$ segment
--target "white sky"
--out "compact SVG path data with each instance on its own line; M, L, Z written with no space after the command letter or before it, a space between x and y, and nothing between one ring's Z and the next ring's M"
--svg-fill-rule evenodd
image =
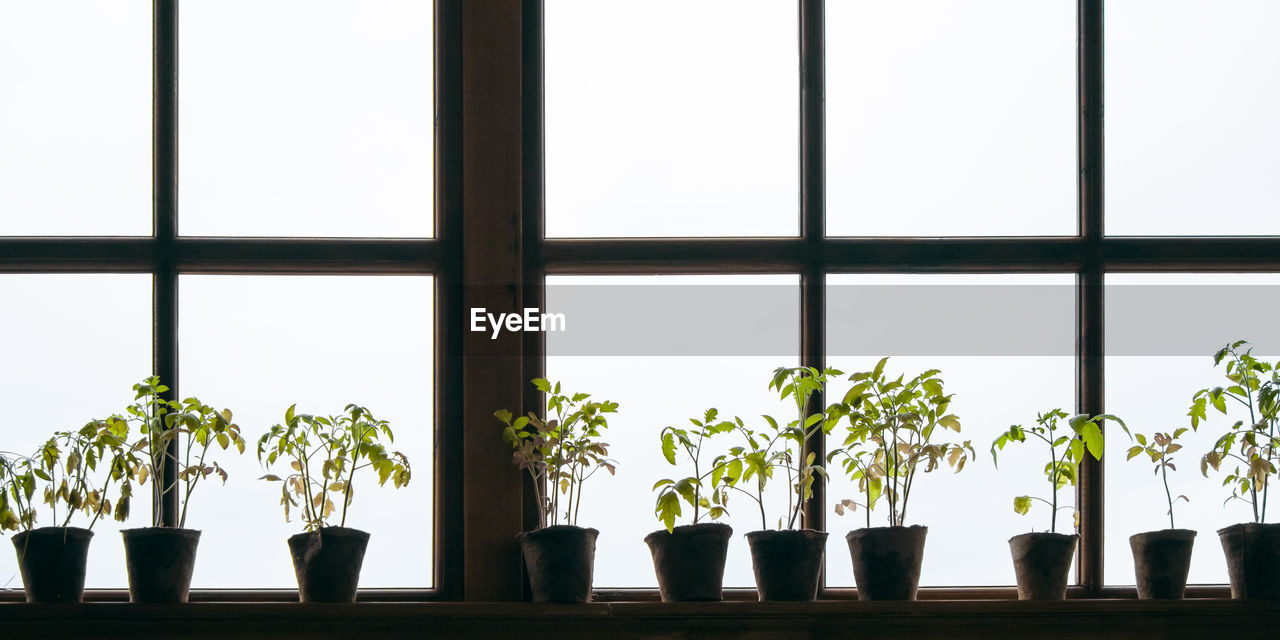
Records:
M798 234L798 59L795 3L773 0L546 0L547 229L550 236L788 236ZM432 115L430 2L190 1L182 9L181 228L195 235L431 236ZM828 228L832 235L1064 235L1075 230L1075 15L1072 1L831 0L828 4ZM367 488L359 505L374 536L364 586L429 586L430 526L431 278L182 277L182 391L232 408L251 437L270 426L294 400L328 413L357 400L396 425L417 472L413 486L397 493ZM1275 234L1280 200L1280 88L1264 79L1280 75L1280 5L1269 0L1113 0L1107 3L1107 231L1114 234ZM150 233L150 2L0 0L0 235L146 235ZM48 433L124 407L131 384L150 372L150 277L136 275L0 276L0 403L41 408L19 425L0 426L1 448L25 450ZM772 367L792 363L785 354L755 355L746 343L741 356L632 357L550 356L547 375L624 405L610 436L620 475L589 486L582 522L601 528L597 586L653 586L641 537L659 526L651 516L651 482L669 471L655 447L656 430L715 405L730 413L780 412L763 387ZM1040 524L1009 509L1017 477L1037 484L1039 472L1012 452L996 476L984 452L993 429L1033 419L1035 411L1072 403L1074 379L1069 357L944 355L895 357L890 363L907 371L940 366L980 458L960 477L935 477L914 514L932 528L924 584L1010 584L1005 537ZM288 587L292 582L282 539L297 527L285 524L254 460L236 464L228 487L202 489L192 522L206 530L196 587ZM1190 390L1216 382L1205 356L1109 357L1107 405L1141 431L1180 421ZM1108 583L1130 583L1126 535L1163 525L1149 470L1108 460ZM1201 529L1192 582L1225 581L1212 529L1242 517L1184 454L1179 525ZM123 587L122 555L111 523L99 523L88 585ZM851 584L841 533L861 517L830 515L829 584ZM289 310L281 300L329 303L360 295L380 313L351 316ZM742 536L734 535L727 585L751 585ZM681 279L687 283L761 282L794 287L794 276ZM668 398L646 388L647 379L675 375ZM715 331L714 322L694 315L683 335ZM854 371L871 360L833 357L830 364ZM695 372L712 380L694 393L682 387ZM241 523L251 542L235 542L227 522ZM13 574L12 558L0 553L0 582ZM1224 320L1221 341L1248 336ZM799 326L769 326L784 342ZM995 275L978 279L1008 285L1023 277ZM975 510L990 527L968 527ZM128 526L145 525L145 507ZM1180 275L1151 281L1187 283Z

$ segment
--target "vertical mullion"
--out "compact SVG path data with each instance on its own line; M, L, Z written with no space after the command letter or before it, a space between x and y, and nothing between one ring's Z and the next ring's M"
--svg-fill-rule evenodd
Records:
M801 272L801 364L821 370L824 366L825 350L825 304L824 265L817 259L825 236L824 183L825 176L824 77L824 0L799 0L800 92L800 215L801 233L812 257ZM812 498L806 505L803 516L804 527L825 531L825 482L820 476L815 479ZM804 455L812 452L819 461L824 457L825 443L820 435L806 444ZM821 393L815 393L811 400L810 410L821 410L825 402Z
M435 543L433 547L434 586L444 600L460 600L464 593L464 569L462 549L464 538L463 518L455 517L463 511L463 487L461 483L463 459L463 390L455 381L462 379L463 309L462 271L461 134L461 0L440 0L436 3L434 26L436 121L434 130L435 184L434 222L441 251L440 267L436 274L434 291L435 347L435 388L434 461L435 495L433 516Z
M521 2L462 2L461 98L462 308L523 309L521 182L524 178L521 38L526 26ZM495 445L494 408L518 408L523 402L523 337L508 333L492 341L482 332L466 332L462 336L463 450L463 543L464 599L472 601L504 602L521 600L521 559L515 536L521 531L523 472L510 464L510 451Z
M522 165L523 179L521 183L522 212L521 245L524 306L530 308L545 308L546 276L541 250L545 235L545 182L544 107L544 12L542 0L523 0L522 17L524 21L522 37ZM542 393L526 381L546 375L546 340L543 332L523 332L523 407L542 407L545 400ZM537 501L532 479L523 473L522 521L524 529L531 530L539 526L541 506Z
M1103 37L1103 0L1080 0L1078 7L1078 90L1079 232L1087 249L1085 263L1078 276L1077 401L1079 411L1096 414L1104 412L1104 275L1100 251L1104 232ZM1079 582L1088 594L1096 595L1104 585L1104 465L1087 455L1081 467L1077 498L1081 513L1080 529Z
M171 389L166 395L167 400L178 397L178 283L174 251L177 233L178 185L178 149L177 145L178 105L178 0L153 0L153 234L156 250L153 268L153 371ZM160 506L160 522L165 526L178 526L178 491L172 490L165 493ZM177 464L166 464L163 480L167 486L174 487L177 479ZM179 442L175 440L168 443L168 452L177 458Z

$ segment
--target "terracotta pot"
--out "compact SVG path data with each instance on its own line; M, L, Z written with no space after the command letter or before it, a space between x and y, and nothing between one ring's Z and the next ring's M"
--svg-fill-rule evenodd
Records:
M131 602L148 603L182 603L188 601L189 590L201 531L197 530L157 527L122 530Z
M589 602L591 594L595 547L598 534L596 529L565 525L555 525L517 535L528 574L534 602L577 603Z
M763 601L800 601L816 599L820 574L822 569L827 533L807 529L797 530L776 530L757 531L746 534L750 548L759 599Z
M1138 598L1143 599L1183 599L1196 531L1183 529L1166 529L1132 535L1129 539L1134 561Z
M356 600L359 577L370 534L360 530L342 527L323 527L317 530L291 536L288 540L299 590L300 602L352 602Z
M1229 526L1218 531L1227 562L1232 598L1241 599L1280 599L1280 524L1243 523Z
M907 527L878 527L853 530L845 536L851 555L856 586L860 600L915 600L917 592L927 531L927 527L915 525Z
M646 536L644 540L651 552L659 585L662 601L722 601L722 584L729 540L733 529L727 525L718 523L702 523L693 525L677 526L670 532L663 528Z
M1067 580L1079 535L1036 532L1015 536L1009 539L1020 600L1060 600L1065 598Z
M93 534L90 530L73 527L44 527L17 533L12 539L15 548L24 585L27 603L56 603L81 602L83 597L88 549Z

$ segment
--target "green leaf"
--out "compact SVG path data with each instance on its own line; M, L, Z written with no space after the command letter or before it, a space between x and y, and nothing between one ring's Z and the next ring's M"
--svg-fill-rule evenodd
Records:
M1013 504L1015 512L1022 515L1026 515L1029 511L1031 506L1032 500L1031 496L1019 496L1014 498Z
M681 509L679 497L675 492L668 491L659 495L655 509L655 513L657 517L665 526L669 532L673 530L676 517L681 516Z
M676 465L675 457L676 447L674 435L669 429L662 434L662 452L665 459L672 465Z
M1101 460L1103 455L1104 446L1103 435L1097 423L1089 419L1082 426L1081 435L1090 454L1096 459Z

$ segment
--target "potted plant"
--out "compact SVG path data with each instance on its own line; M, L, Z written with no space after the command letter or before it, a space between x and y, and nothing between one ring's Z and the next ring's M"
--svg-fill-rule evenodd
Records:
M1146 454L1154 466L1154 473L1160 475L1166 497L1170 528L1134 534L1129 538L1134 560L1138 598L1143 599L1181 599L1185 591L1196 531L1175 528L1173 511L1176 500L1188 501L1186 495L1173 496L1169 488L1168 470L1176 470L1173 454L1183 448L1176 440L1190 429L1184 427L1169 432L1156 432L1149 437L1140 433L1132 434L1137 443L1129 448L1127 460Z
M585 482L602 468L613 474L617 467L608 457L607 444L598 440L608 425L606 414L617 412L618 404L610 401L590 401L590 394L563 391L560 383L538 378L531 383L547 396L544 418L531 411L527 416L515 417L509 410L497 410L494 415L505 424L503 440L513 448L513 463L530 474L539 507L539 529L517 535L529 577L533 600L537 602L580 603L590 600L597 529L576 526Z
M123 454L126 433L119 430L119 425L103 420L93 420L77 431L58 432L41 446L32 457L0 455L0 528L20 531L13 538L27 601L39 603L80 602L83 597L87 556L93 527L101 516L114 514L117 520L125 521L129 512L129 480ZM49 508L50 518L56 525L37 528L37 493ZM69 526L77 513L91 519L85 528ZM113 482L117 484L120 492L113 509L110 497Z
M281 502L288 522L292 508L300 508L305 531L288 539L301 602L355 602L360 572L370 533L345 526L348 510L354 495L353 484L357 470L370 469L377 473L379 486L383 486L390 480L395 489L407 485L412 477L409 461L401 452L388 450L381 440L392 443L394 438L390 423L376 418L367 408L349 403L340 415L327 417L296 413L296 404L285 411L284 423L275 425L258 439L258 458L268 469L280 458L288 459L291 472L283 477L268 473L262 479L281 483ZM336 511L338 520L336 527L329 523Z
M1013 536L1009 541L1015 569L1019 599L1064 599L1070 565L1079 539L1077 534L1058 534L1056 528L1058 511L1072 507L1059 506L1058 493L1061 488L1076 485L1079 466L1087 454L1100 461L1105 447L1100 422L1108 419L1116 421L1127 431L1123 421L1107 413L1091 417L1086 414L1070 416L1059 408L1038 414L1036 426L1024 428L1015 424L993 441L991 453L998 466L997 452L1010 442L1026 442L1029 434L1047 445L1050 455L1044 471L1051 488L1051 499L1022 495L1014 498L1014 511L1023 515L1028 513L1034 501L1042 502L1050 507L1050 529L1046 532L1034 532Z
M818 474L826 474L812 452L805 454L805 443L819 433L829 433L843 413L837 411L808 413L810 397L823 389L829 377L843 374L833 369L819 370L809 367L775 369L769 388L778 392L782 400L793 399L797 412L797 419L782 423L768 415L762 416L767 426L755 431L738 421L734 428L744 439L746 445L733 447L723 463L730 488L740 492L756 503L761 515L761 530L746 533L751 553L759 600L815 600L823 561L827 533L801 527L804 504L812 497L812 486ZM789 490L786 516L778 518L776 530L770 530L764 504L765 488L775 475L786 478Z
M915 600L928 527L920 525L905 526L907 511L917 474L948 466L959 472L974 453L969 440L959 444L933 442L937 429L961 431L960 418L947 412L953 396L944 394L940 370L932 369L904 382L904 374L894 379L884 373L888 358L882 358L871 371L855 373L849 378L855 384L843 398L848 417L848 434L842 446L828 454L828 463L840 458L845 472L858 484L867 516L867 526L846 534L859 596L863 600ZM870 512L883 497L889 509L887 527L871 527ZM837 515L857 508L858 501L848 498L835 505Z
M125 548L130 597L133 602L170 603L187 601L201 531L185 528L190 499L195 488L201 480L215 474L225 483L228 473L208 455L214 446L224 451L233 447L242 454L246 445L229 409L217 410L193 397L179 402L164 399L163 394L170 389L155 376L151 376L133 386L136 401L126 409L127 417L113 416L108 420L127 433L135 428L141 437L126 449L125 456L131 477L141 486L151 480L152 527L121 530ZM170 493L176 493L179 510L176 526L166 526L161 506ZM175 470L176 482L168 483L164 480L171 468Z
M1245 407L1248 413L1247 420L1237 420L1201 459L1201 471L1207 478L1209 469L1227 472L1222 485L1232 488L1229 500L1240 500L1250 505L1254 521L1228 526L1218 531L1226 558L1233 598L1280 598L1280 523L1266 523L1267 504L1270 485L1280 463L1280 435L1276 432L1280 417L1280 363L1271 364L1254 357L1246 341L1236 341L1214 354L1215 367L1226 361L1225 372L1229 385L1196 391L1189 413L1194 428L1206 417L1208 405L1226 415L1228 400Z
M677 479L660 479L653 487L659 491L654 512L665 527L646 536L644 540L650 548L663 601L718 601L722 599L722 584L728 544L733 528L721 523L699 521L704 517L714 520L724 516L729 482L725 473L724 456L718 456L707 468L702 461L703 446L712 436L735 430L735 422L718 420L718 410L710 407L700 418L689 418L690 427L667 426L660 434L663 455L670 465L675 465L679 450L692 466L692 475ZM682 501L692 508L691 524L675 526L676 519L682 515Z

